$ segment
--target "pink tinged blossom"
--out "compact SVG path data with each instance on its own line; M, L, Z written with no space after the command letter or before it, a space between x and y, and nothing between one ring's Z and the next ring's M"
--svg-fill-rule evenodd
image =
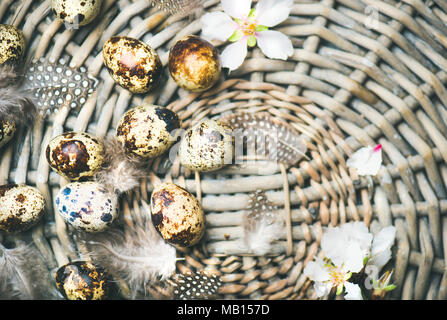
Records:
M382 162L382 146L379 144L374 147L369 146L361 148L354 153L347 161L347 166L357 169L357 173L362 176L367 175L376 175L380 169Z

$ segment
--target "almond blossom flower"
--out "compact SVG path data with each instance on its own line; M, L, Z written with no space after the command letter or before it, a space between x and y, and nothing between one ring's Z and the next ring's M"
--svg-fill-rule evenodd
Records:
M347 161L347 166L357 169L357 173L360 175L376 175L381 167L382 161L382 146L383 145L379 144L374 147L369 146L361 148L354 153Z
M338 296L345 290L346 294L344 297L347 300L356 300L363 299L361 290L359 286L348 281L353 273L358 273L364 270L365 265L375 268L378 272L388 262L391 257L391 246L393 245L395 236L395 228L392 226L384 228L374 237L368 230L365 224L361 222L350 222L337 227L327 229L323 235L321 242L321 248L324 255L324 259L318 258L314 261L309 262L304 269L304 274L314 281L314 287L318 297L326 296L332 288L336 288Z
M293 4L293 0L259 0L255 8L251 9L252 0L223 0L221 1L224 12L213 12L205 14L201 19L203 25L202 32L202 36L209 40L217 40L224 41L228 40L233 43L225 48L221 55L222 66L230 69L230 71L237 69L243 62L247 54L247 47L254 47L257 43L261 50L268 58L285 60L293 54L293 45L289 38L281 32L268 29L279 24L288 18Z

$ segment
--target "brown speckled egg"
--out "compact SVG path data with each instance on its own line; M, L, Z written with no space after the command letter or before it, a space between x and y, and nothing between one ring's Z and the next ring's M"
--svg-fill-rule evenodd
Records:
M102 5L102 0L52 0L52 8L55 15L60 19L74 28L78 26L83 26L88 24L94 20L99 13Z
M39 190L33 187L22 185L9 184L7 185L0 186L0 229L12 233L22 232L27 230L37 223L41 219L44 214L45 200Z
M0 120L0 148L7 144L12 138L13 137L16 130L15 122Z
M53 138L49 143L46 150L46 157L50 166L59 174L71 180L78 180L84 177L91 177L101 168L104 158L104 147L101 141L86 133L67 132Z
M111 38L103 45L103 54L104 62L112 78L121 86L127 89L133 93L145 93L152 89L160 79L162 71L162 64L156 51L148 45L137 39L124 36L116 36Z
M170 74L179 86L187 90L195 92L202 92L214 86L219 79L221 72L221 67L220 58L217 49L209 42L196 36L188 36L177 41L171 49L168 62Z
M184 189L172 183L164 183L154 188L151 197L151 215L153 224L163 238L170 243L176 245L183 247L191 246L199 242L203 235L205 230L205 216L200 204L196 198L190 193Z
M108 192L104 186L96 182L90 181L84 182L73 182L66 185L60 190L55 199L56 210L65 221L76 229L88 232L101 232L108 228L118 216L117 203L116 198Z
M24 36L22 31L18 29L11 25L0 24L0 65L7 63L16 64L21 61L24 55L25 49L25 41Z
M180 163L185 167L194 171L212 171L217 170L228 164L232 164L233 154L233 143L232 128L216 120L205 119L188 130L180 142L179 153Z
M76 261L67 264L59 268L56 273L55 278L56 285L60 293L68 300L102 300L107 299L111 288L111 279L101 267L96 266L89 262L81 261Z
M121 143L129 153L145 158L151 158L156 157L164 153L176 141L181 122L176 113L163 107L152 105L142 105L134 108L126 112L119 121L116 132L117 140Z

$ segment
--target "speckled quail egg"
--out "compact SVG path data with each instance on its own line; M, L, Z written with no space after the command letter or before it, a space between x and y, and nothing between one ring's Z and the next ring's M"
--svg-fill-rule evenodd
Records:
M52 0L52 8L55 15L69 25L73 26L74 29L77 26L83 26L88 24L94 20L99 13L102 5L102 0Z
M115 36L107 40L103 47L103 54L104 62L111 76L116 83L134 93L145 93L152 89L158 82L162 73L162 63L156 51L151 47L140 40L124 36Z
M176 113L166 108L153 105L142 105L134 108L126 112L119 121L116 132L117 139L125 148L130 153L145 158L151 158L156 157L164 153L176 141L181 122Z
M16 130L16 126L14 122L8 121L0 120L0 148L7 144L12 138L14 135Z
M60 267L57 271L55 277L56 286L61 294L68 300L102 300L107 299L110 292L111 284L111 279L107 273L100 267L96 266L89 262L83 261L75 261Z
M191 246L199 242L203 235L205 230L205 216L200 204L196 198L190 193L184 189L172 183L162 183L154 188L151 197L151 216L153 224L163 238L169 243L183 247Z
M7 185L0 186L0 229L12 233L26 231L34 225L43 217L45 208L45 199L39 190L33 187L24 185L9 184Z
M179 86L187 90L195 92L201 92L213 87L220 78L221 68L220 58L217 49L209 42L196 36L188 36L177 41L170 51L168 63L170 74Z
M21 61L24 55L25 51L25 41L24 36L22 31L11 25L0 24L0 65L7 63L15 64Z
M71 180L76 181L84 177L92 177L101 167L104 160L104 147L101 141L86 133L80 132L67 132L53 138L49 143L46 150L46 157L49 164L57 173Z
M117 204L116 198L111 194L107 190L104 186L96 182L90 181L85 182L73 182L66 185L61 189L57 195L55 200L57 212L62 216L65 221L76 229L88 232L99 232L103 231L111 225L118 215Z
M217 170L228 164L232 164L233 154L233 136L231 127L219 121L209 119L205 119L188 130L181 140L179 150L179 155L180 163L185 167L194 171L204 172Z

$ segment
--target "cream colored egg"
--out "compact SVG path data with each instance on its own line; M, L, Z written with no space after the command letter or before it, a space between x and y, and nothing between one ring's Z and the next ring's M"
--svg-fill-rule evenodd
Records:
M13 122L0 120L0 148L7 144L12 138L14 136L16 129L15 123Z
M24 36L22 31L11 25L0 24L0 65L7 63L15 64L19 63L22 59L24 55L25 51L25 41Z
M46 150L46 157L49 164L57 173L67 178L68 179L76 181L84 177L91 177L100 170L104 160L104 147L102 142L89 134L81 132L67 132L53 138L49 143Z
M75 28L78 26L83 26L88 24L94 20L101 10L102 0L52 0L52 8L55 15L66 23L73 28Z
M190 193L184 189L172 183L164 183L154 188L151 197L151 213L153 225L163 238L170 243L176 245L183 247L191 246L198 243L202 237L205 231L205 216L200 204L196 198Z
M45 206L45 199L38 189L29 186L12 184L0 186L0 229L12 233L22 232L27 230L37 223L43 217Z
M55 201L57 211L65 221L76 229L88 232L99 232L103 231L111 225L118 215L117 204L116 198L107 191L105 187L98 183L89 181L90 182L73 182L68 184L61 189L57 195Z
M117 139L125 148L130 153L145 158L151 158L159 156L168 150L172 145L176 141L181 122L176 113L168 109L159 106L151 105L145 105L136 107L126 112L119 121L116 132Z
M228 164L232 164L233 154L233 143L232 128L218 121L214 120L206 119L189 129L181 140L179 150L179 155L180 163L185 167L194 171L212 171L217 170Z
M106 41L103 47L103 56L105 65L108 69L109 73L116 83L134 93L145 93L152 89L158 82L162 73L162 63L156 51L151 47L140 40L124 36L115 36Z

